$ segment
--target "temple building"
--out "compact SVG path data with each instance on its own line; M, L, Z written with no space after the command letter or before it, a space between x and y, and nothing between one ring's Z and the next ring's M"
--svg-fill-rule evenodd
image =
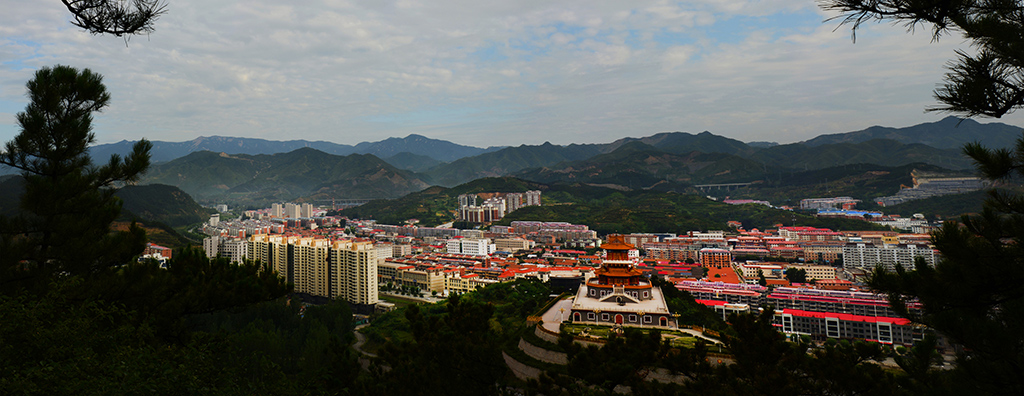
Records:
M607 243L601 246L606 252L607 256L602 265L585 284L581 285L573 302L571 318L573 323L646 327L676 328L676 319L669 311L660 289L652 286L650 282L642 279L642 271L635 266L635 262L629 257L629 251L635 249L634 245L627 244L623 235L610 235Z

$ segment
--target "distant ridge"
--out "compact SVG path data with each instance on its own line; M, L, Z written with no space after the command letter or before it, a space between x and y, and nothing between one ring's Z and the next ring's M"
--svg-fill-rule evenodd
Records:
M363 142L354 146L322 141L292 140L286 141L277 141L253 138L214 136L208 137L199 137L190 141L180 142L152 141L154 146L151 152L153 162L167 162L200 151L222 152L228 154L245 154L252 155L286 153L301 148L312 148L330 154L340 155L361 154L372 154L380 158L387 158L403 152L429 157L441 162L449 162L462 158L499 150L504 147L493 147L483 148L461 145L443 140L429 138L419 135L411 134L404 138L390 138L377 142ZM124 140L117 143L96 145L90 148L90 155L98 162L102 162L112 154L126 155L131 152L131 148L135 141Z
M199 201L230 202L234 205L264 205L269 203L305 199L358 198L394 198L428 187L426 183L413 173L399 169L370 154L333 155L311 148L302 148L286 153L253 155L217 153L209 151L196 152L169 162L153 165L140 182L147 184L166 184L180 188Z
M911 144L918 143L941 149L960 149L964 144L977 141L988 148L1000 148L1013 146L1018 138L1022 136L1023 128L1001 123L992 123L982 124L972 119L961 119L953 116L949 116L937 122L925 123L903 128L896 128L875 126L859 131L822 135L803 142L806 146L819 146L827 144L848 143L860 143L876 139L885 139L894 140L904 144Z

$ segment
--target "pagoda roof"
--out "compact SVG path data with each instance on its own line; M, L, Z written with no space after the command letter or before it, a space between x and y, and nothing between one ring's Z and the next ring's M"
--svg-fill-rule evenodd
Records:
M603 266L595 271L596 274L614 277L624 277L639 276L643 274L643 271L637 268L631 268L611 267Z
M602 244L601 248L605 250L631 250L637 248L633 245L629 244L625 242L625 237L622 235L609 235L607 243Z

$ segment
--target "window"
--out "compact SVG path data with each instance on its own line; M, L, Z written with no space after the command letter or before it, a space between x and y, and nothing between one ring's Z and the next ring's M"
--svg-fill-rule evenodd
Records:
M602 313L601 316L601 320L604 321L608 321L609 319L609 314L607 313Z
M882 343L891 344L892 342L892 337L891 324L879 322L877 323L878 337L878 341Z
M643 322L646 323L652 323L652 316L648 315L644 315L643 318Z
M637 322L637 316L634 314L630 314L628 317L629 322Z
M643 293L643 297L646 298L648 297L648 291L644 291Z
M826 336L830 338L840 338L840 331L839 322L838 318L826 318Z
M595 320L596 316L595 313L591 312L589 313L588 314L588 320Z

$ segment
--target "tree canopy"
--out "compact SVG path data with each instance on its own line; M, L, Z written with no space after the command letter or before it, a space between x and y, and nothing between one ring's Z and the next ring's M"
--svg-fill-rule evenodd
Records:
M956 58L947 65L948 71L941 86L934 91L934 96L941 104L928 110L949 112L968 117L981 115L998 118L1024 106L1024 18L1024 4L1019 0L965 0L943 1L919 0L821 0L820 5L823 9L841 12L836 18L843 25L850 25L855 40L857 30L865 23L873 21L889 21L906 26L909 31L921 26L930 28L934 40L953 34L959 34L976 48L975 53L957 50Z
M118 37L151 33L154 29L153 24L162 15L166 12L166 3L156 0L61 0L64 5L72 14L74 18L70 23L93 34L111 34Z
M903 316L927 325L963 348L958 357L952 383L961 389L944 391L960 394L1022 394L1024 390L1024 334L1024 196L992 190L980 216L962 216L961 222L947 222L931 238L943 258L932 268L919 259L912 270L897 266L895 273L876 268L870 280L870 287L888 294L894 309ZM976 54L959 51L956 60L950 62L944 84L934 92L941 105L930 110L947 111L970 117L976 115L999 117L1024 106L1024 5L1020 0L966 0L944 1L902 0L825 0L820 5L826 9L840 11L842 24L851 24L854 33L864 22L889 20L909 27L929 26L936 40L947 34L959 33L976 48ZM990 150L976 143L966 145L962 151L973 160L983 177L995 180L1019 180L1024 174L1024 137L1011 149ZM911 375L926 378L931 361L927 352L916 352L917 369L906 369ZM914 315L908 308L909 303L920 303L921 315Z
M145 248L145 232L133 225L129 230L111 233L110 226L120 213L121 201L113 195L118 187L136 181L149 165L150 143L144 139L134 145L133 152L124 158L114 154L102 167L93 164L87 150L96 139L92 131L92 113L101 111L110 100L101 76L87 69L80 70L67 66L58 65L52 68L44 67L26 84L30 101L24 112L16 114L21 131L12 141L7 142L0 156L0 163L20 170L25 180L25 191L20 204L22 214L11 218L0 218L0 245L4 252L0 260L0 272L4 275L3 286L24 287L45 286L52 274L89 275L123 264Z

